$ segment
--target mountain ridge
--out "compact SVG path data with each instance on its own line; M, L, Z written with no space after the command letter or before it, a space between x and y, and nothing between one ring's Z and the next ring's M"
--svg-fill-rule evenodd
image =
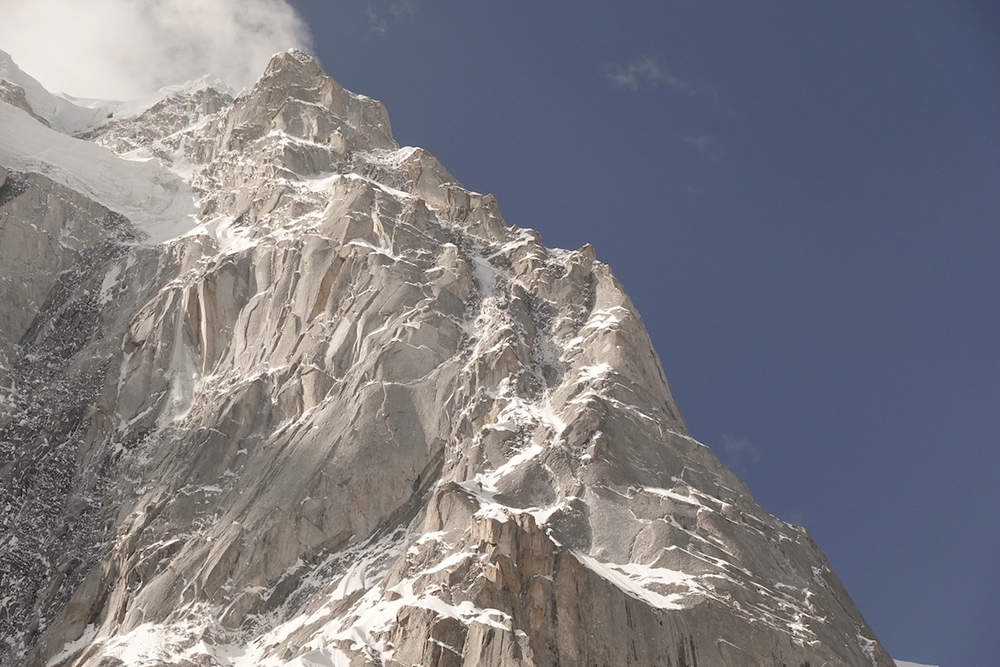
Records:
M198 211L176 236L142 242L126 211L113 211L46 177L7 166L0 174L0 248L47 243L39 257L58 257L57 265L39 271L35 259L0 254L11 275L29 277L38 295L2 282L5 301L24 305L25 318L0 328L0 368L9 378L0 423L5 533L0 560L17 593L3 602L3 642L25 664L319 664L671 664L892 664L809 536L757 508L747 487L689 435L635 307L589 245L573 252L547 249L534 231L506 227L494 198L467 191L426 150L398 147L381 103L343 90L305 53L277 54L257 84L234 99L210 88L169 97L132 118L110 119L86 138L116 154L143 158L189 184ZM44 568L30 562L28 547L48 558Z

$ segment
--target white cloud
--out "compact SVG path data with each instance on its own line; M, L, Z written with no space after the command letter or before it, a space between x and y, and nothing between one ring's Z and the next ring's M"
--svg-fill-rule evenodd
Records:
M9 52L21 68L51 90L83 97L130 99L167 85L181 83L211 73L237 88L254 82L274 53L294 47L309 49L312 41L307 28L295 10L284 0L0 0L0 49Z
M611 83L620 87L635 91L646 85L652 86L667 85L682 92L693 93L691 84L673 74L668 68L653 57L644 55L637 58L626 66L621 66L614 64L607 66L607 76Z
M748 438L742 437L733 437L724 434L722 437L722 444L726 453L736 461L741 462L747 458L750 462L756 462L760 461L762 457L762 453Z
M391 24L397 23L416 13L416 6L409 0L368 0L366 6L366 12L372 32L380 36L385 36L388 32Z
M722 149L721 144L717 138L711 135L703 135L699 136L684 137L683 141L694 149L705 160L711 162L717 161L721 155Z

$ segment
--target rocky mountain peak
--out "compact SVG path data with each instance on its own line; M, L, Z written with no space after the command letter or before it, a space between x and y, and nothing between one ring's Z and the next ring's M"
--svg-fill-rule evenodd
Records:
M297 48L292 48L286 51L276 54L272 57L261 76L260 81L264 81L288 71L294 71L296 76L319 80L329 78L318 61L315 57Z
M839 665L888 667L892 664L809 536L758 508L744 484L688 433L638 313L612 272L589 246L574 251L546 248L535 231L506 226L494 198L465 190L429 152L395 144L382 104L340 88L309 55L293 51L276 56L254 88L234 99L209 88L173 95L134 117L110 121L89 137L109 150L60 135L59 150L86 158L60 161L81 174L62 183L34 172L33 151L57 134L15 109L6 114L18 133L0 132L0 156L15 156L0 171L0 284L12 318L0 320L0 571L8 587L0 603L0 666L460 665ZM127 181L136 193L145 178L156 196L198 202L197 214L163 205L158 224L182 213L196 223L154 242L135 244L142 208L126 208L137 196L91 200ZM110 185L84 169L96 158L117 176Z
M348 92L324 72L314 58L300 51L293 50L273 56L264 74L248 94L234 105L226 126L224 145L231 148L241 142L257 139L270 132L283 132L292 137L344 150L347 143L361 150L395 148L387 113L381 104L368 98Z

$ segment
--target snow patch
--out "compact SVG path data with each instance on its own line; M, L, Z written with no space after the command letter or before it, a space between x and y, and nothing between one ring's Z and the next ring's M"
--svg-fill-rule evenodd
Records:
M218 245L219 252L225 255L233 254L254 247L256 242L246 234L245 230L235 225L235 219L230 216L219 216L194 227L186 235L205 235L215 240Z
M112 300L111 292L118 284L121 274L121 264L115 264L108 272L103 279L100 291L99 299L102 304L106 304Z
M45 667L52 667L62 662L84 648L88 646L97 634L98 628L95 624L89 624L84 630L82 635L77 639L65 644L60 652L48 660Z
M667 588L674 589L678 587L700 589L694 576L683 572L631 563L621 564L602 562L583 552L572 550L573 555L585 566L613 584L626 594L657 608L664 609L681 609L685 608L681 602L686 596L681 593L662 591Z
M283 667L350 667L350 660L346 654L335 648L323 648L303 655L283 664Z

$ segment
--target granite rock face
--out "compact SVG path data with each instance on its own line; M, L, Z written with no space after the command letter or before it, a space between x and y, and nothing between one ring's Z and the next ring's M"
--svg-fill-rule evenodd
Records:
M142 217L115 209L115 192L74 190L57 158L42 174L12 148L0 170L0 532L0 665L290 665L462 665L879 666L893 664L806 532L769 516L709 449L690 438L638 314L612 273L587 246L576 251L547 249L534 231L507 227L492 196L466 191L428 152L396 145L382 104L344 90L308 56L295 51L276 56L255 88L235 98L208 87L183 89L138 114L113 118L78 141L104 146L115 170L157 163L192 189L166 189L196 199L197 211L164 242L162 215L152 239ZM50 132L14 92L6 96L10 118L44 138Z

